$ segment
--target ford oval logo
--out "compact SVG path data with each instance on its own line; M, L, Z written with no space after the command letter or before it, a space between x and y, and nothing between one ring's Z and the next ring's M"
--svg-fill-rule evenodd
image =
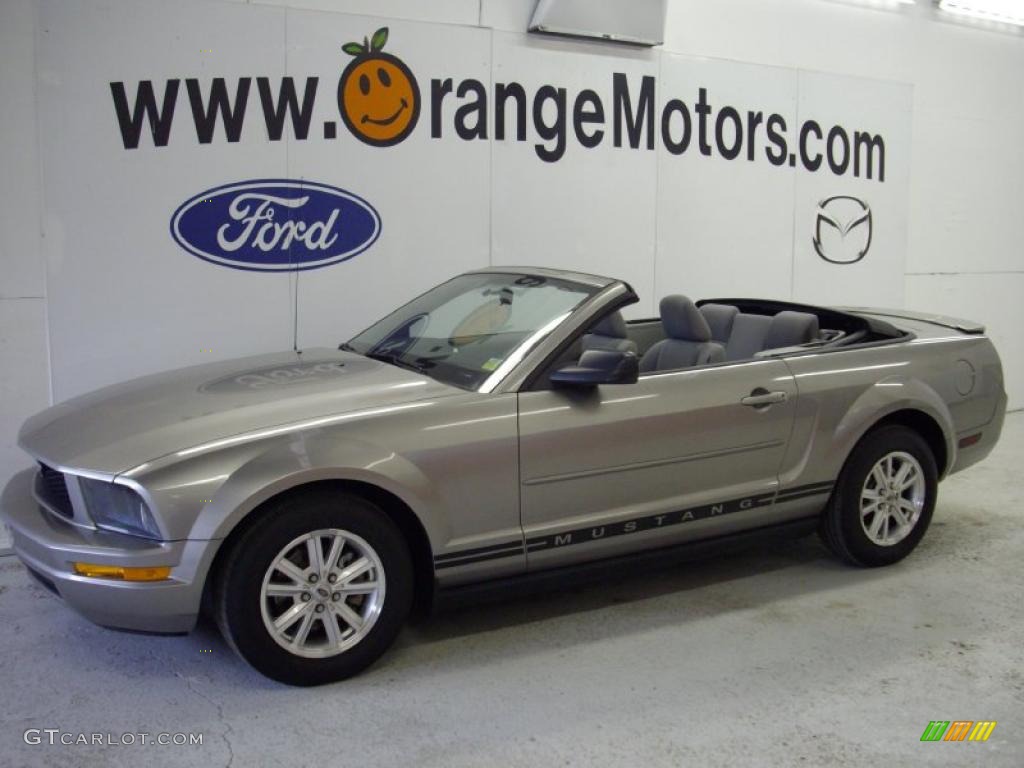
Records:
M231 268L260 271L290 271L320 268L350 259L370 247L380 235L381 221L378 212L365 200L342 189L309 181L267 179L239 182L210 189L186 201L174 212L170 226L172 237L185 250L202 259Z

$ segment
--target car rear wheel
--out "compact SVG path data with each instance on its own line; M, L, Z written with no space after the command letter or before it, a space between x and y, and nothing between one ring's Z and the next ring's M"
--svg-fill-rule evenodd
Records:
M847 461L832 497L823 514L821 526L821 536L833 552L846 561L863 566L887 565L903 559L918 545L930 522L937 494L937 468L932 450L919 434L902 425L891 425L879 428L867 434L858 444Z
M316 685L348 678L370 665L391 645L409 612L412 598L412 567L408 548L399 530L381 509L359 496L320 489L296 494L268 506L258 520L232 545L222 568L215 595L217 621L227 641L248 663L270 678L293 685Z

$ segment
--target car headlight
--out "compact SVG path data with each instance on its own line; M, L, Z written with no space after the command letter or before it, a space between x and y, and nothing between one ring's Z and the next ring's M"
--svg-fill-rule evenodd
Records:
M160 533L152 514L142 497L129 487L115 483L80 477L79 484L90 516L98 528L154 539L160 539Z

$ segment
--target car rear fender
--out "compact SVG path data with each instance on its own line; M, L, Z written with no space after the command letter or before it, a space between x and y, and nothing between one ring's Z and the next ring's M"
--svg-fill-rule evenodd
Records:
M945 468L953 466L956 456L956 447L954 423L948 407L935 390L920 378L892 375L880 379L859 392L839 414L833 413L834 404L820 402L823 396L828 399L829 393L813 393L806 399L802 393L794 434L794 442L788 454L794 459L785 463L781 478L783 487L819 480L836 479L854 448L865 434L885 419L901 412L915 412L923 414L935 422L941 432L946 451Z
M953 417L946 403L928 383L919 379L893 376L881 380L864 392L840 423L837 430L837 440L841 440L847 448L847 455L865 434L881 422L900 412L918 412L928 416L939 427L945 447L945 460L943 469L947 469L955 463L957 447Z

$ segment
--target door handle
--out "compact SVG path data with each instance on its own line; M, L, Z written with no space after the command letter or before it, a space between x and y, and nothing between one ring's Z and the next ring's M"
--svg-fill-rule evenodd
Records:
M742 405L755 408L769 406L773 404L785 402L788 398L786 391L768 391L759 387L752 391L750 395L743 397L740 401Z

